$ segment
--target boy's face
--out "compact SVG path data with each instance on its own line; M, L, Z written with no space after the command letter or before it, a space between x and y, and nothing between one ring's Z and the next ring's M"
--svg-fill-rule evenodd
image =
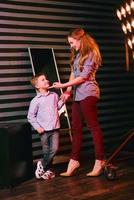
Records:
M44 75L43 75L39 76L39 77L36 84L36 88L39 89L43 89L47 90L48 89L50 85L49 82Z

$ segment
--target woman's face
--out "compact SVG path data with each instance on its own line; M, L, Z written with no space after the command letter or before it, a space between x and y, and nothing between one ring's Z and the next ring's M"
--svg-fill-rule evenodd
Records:
M79 51L80 47L80 44L81 40L78 40L71 37L68 37L68 41L70 45L70 47L76 50L77 51Z

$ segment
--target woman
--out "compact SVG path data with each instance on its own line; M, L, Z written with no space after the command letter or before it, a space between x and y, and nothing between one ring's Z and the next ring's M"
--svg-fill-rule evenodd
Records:
M64 99L68 99L70 96L73 88L73 93L72 116L72 132L73 136L72 145L72 150L70 159L67 170L66 172L59 174L62 176L71 176L76 169L80 166L79 159L80 152L82 140L82 136L83 118L84 118L93 138L95 149L95 156L96 160L92 171L86 174L89 176L97 176L101 174L103 168L104 162L103 138L102 133L97 117L97 103L100 97L100 90L95 78L96 72L102 61L98 45L93 38L86 33L84 29L80 28L76 28L69 33L68 37L68 41L70 45L71 49L70 63L71 67L71 72L70 77L68 82L64 83L55 82L53 85L54 88L67 88L62 97Z

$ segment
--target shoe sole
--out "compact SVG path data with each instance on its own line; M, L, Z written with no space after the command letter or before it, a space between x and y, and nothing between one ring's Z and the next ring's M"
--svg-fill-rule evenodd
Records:
M44 180L50 180L54 178L55 178L55 176L51 176L53 177L46 178L40 177Z

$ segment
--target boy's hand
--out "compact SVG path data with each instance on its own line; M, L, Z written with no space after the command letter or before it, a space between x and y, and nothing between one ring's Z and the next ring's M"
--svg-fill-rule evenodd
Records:
M45 131L43 128L38 128L37 131L40 135L41 134Z
M63 93L60 97L60 99L64 102L70 98L71 94L72 93L67 91Z

